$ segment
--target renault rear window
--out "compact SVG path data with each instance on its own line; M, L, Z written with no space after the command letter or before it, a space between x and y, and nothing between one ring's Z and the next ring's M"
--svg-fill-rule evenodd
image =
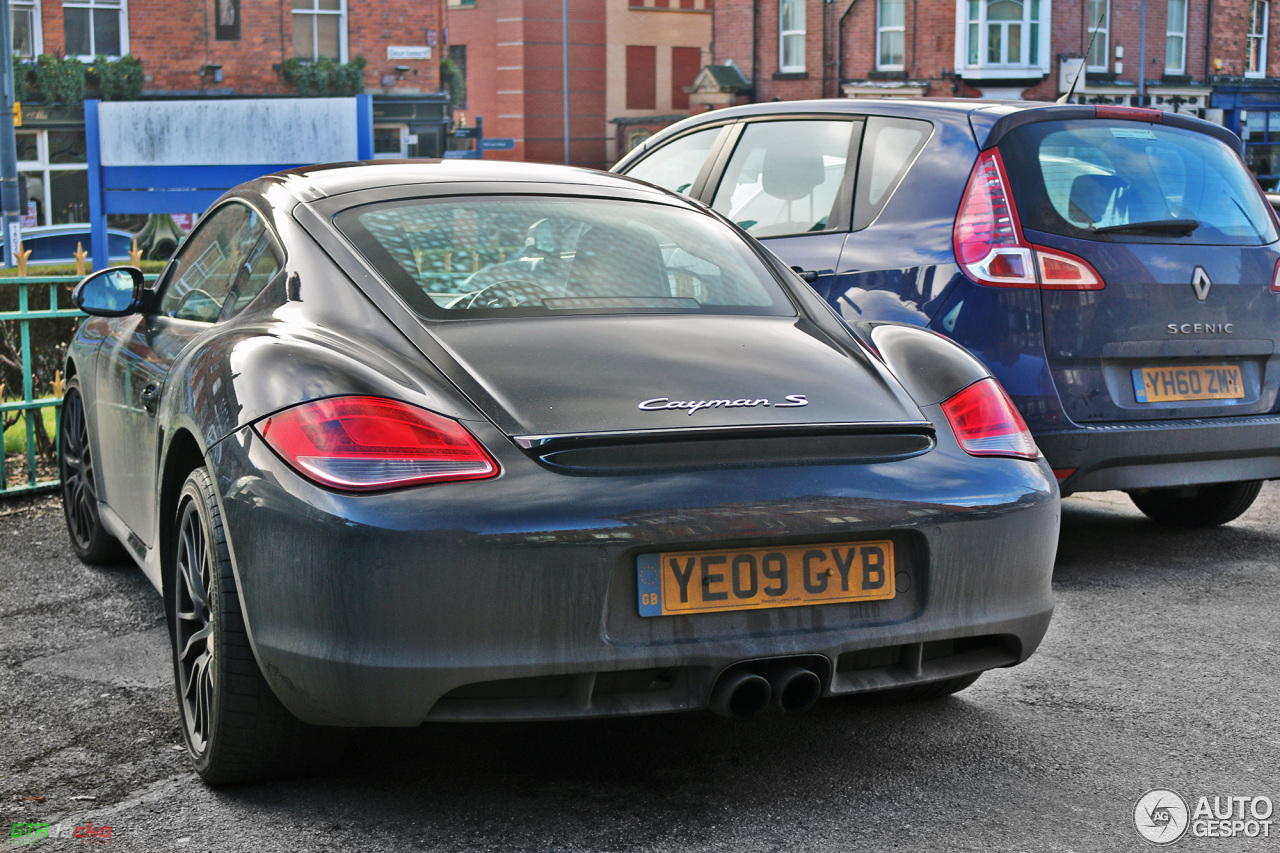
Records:
M1120 242L1174 242L1211 245L1265 245L1278 239L1272 215L1241 160L1226 144L1210 136L1182 128L1128 121L1068 121L1034 123L1016 129L999 144L1023 228L1075 238Z
M334 222L392 288L422 316L441 318L582 313L681 313L792 315L795 310L779 283L749 245L730 228L708 215L669 206L612 200L531 196L462 197L389 202L364 206L339 213Z

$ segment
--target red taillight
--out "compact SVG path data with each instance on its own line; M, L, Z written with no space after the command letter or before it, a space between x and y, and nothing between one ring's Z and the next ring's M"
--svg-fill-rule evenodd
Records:
M1273 273L1273 280L1271 286L1272 292L1280 292L1280 260L1277 260Z
M1074 468L1066 468L1062 469L1056 468L1052 470L1056 480L1061 483L1073 475L1078 469Z
M974 281L991 286L1035 287L1036 281L1030 250L1022 241L1014 207L1006 192L1003 165L998 151L993 149L980 155L968 182L953 232L955 253L959 263Z
M1105 286L1101 277L1088 262L1083 259L1065 252L1034 246L1033 251L1037 260L1040 277L1040 287L1044 289L1065 290L1102 290Z
M993 149L980 155L969 180L954 227L953 240L957 261L971 279L984 286L1078 290L1099 290L1106 284L1089 263L1069 253L1030 244L1023 237L1015 206L1008 193L1004 167L998 150Z
M1095 114L1098 119L1112 119L1145 121L1153 123L1163 123L1163 111L1152 108L1131 107L1106 105L1096 105Z
M295 469L320 483L337 489L366 491L426 483L479 479L495 476L499 470L495 462L470 433L458 422L425 410L396 401L373 397L354 396L324 399L300 405L264 419L255 427L264 440Z
M992 378L988 377L972 384L942 403L941 407L962 449L974 456L1006 456L1027 459L1038 458L1038 449L1024 421L999 384Z

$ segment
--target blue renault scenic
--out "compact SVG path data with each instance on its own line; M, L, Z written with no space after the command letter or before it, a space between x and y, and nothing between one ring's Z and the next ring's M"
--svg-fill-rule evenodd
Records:
M700 199L761 240L816 289L851 324L902 322L925 326L957 340L983 360L1006 387L1059 479L1062 492L1121 489L1153 520L1178 526L1211 526L1233 520L1251 505L1265 479L1280 478L1280 353L1280 241L1275 214L1243 163L1240 139L1224 128L1187 116L1140 108L991 102L850 100L762 103L714 111L679 122L647 140L613 169Z

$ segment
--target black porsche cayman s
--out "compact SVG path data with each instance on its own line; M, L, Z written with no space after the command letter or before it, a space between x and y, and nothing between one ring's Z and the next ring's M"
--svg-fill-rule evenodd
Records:
M978 361L936 333L892 323L851 327L766 249L698 203L622 176L517 163L416 162L323 166L264 177L233 189L212 207L150 288L133 268L104 269L81 282L74 299L88 314L69 350L60 439L65 508L72 544L87 563L133 558L165 598L187 748L208 783L254 778L290 766L318 726L412 726L435 720L529 720L710 709L735 717L804 709L821 697L876 691L938 696L965 688L984 670L1021 663L1048 628L1059 506L1055 479L1003 391Z

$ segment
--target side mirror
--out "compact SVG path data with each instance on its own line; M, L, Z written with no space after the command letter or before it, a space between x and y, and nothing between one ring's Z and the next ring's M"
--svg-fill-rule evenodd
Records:
M112 267L88 275L74 288L71 298L76 307L90 315L112 317L128 315L139 312L145 284L141 270L133 267Z

